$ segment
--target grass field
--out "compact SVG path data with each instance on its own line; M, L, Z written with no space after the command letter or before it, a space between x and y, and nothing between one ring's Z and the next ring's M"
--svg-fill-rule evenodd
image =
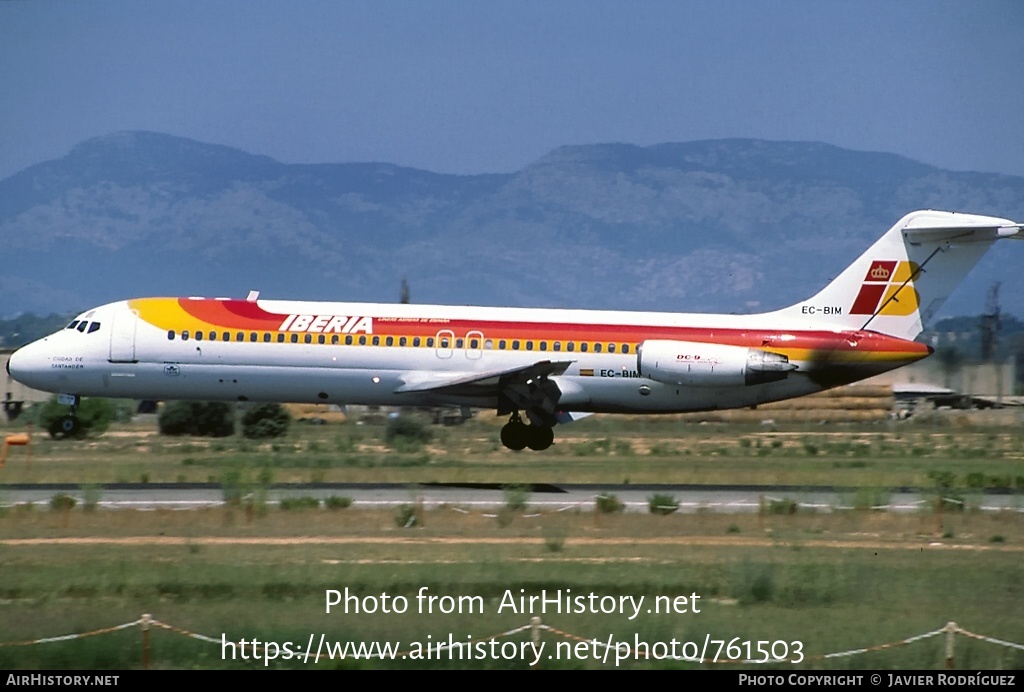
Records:
M862 668L942 668L945 635L843 658L819 659L824 654L875 646L938 630L951 620L969 631L1013 642L1024 642L1024 516L1017 512L957 512L905 514L865 511L753 515L695 514L652 515L582 512L529 515L509 509L492 516L445 507L420 513L413 525L404 529L391 511L254 506L156 512L10 507L0 512L0 643L90 631L136 620L144 613L171 625L214 637L306 644L310 641L395 642L398 650L449 639L477 643L541 617L543 624L585 639L632 643L726 641L767 641L794 653L798 641L805 662L770 664L781 669ZM734 426L593 417L566 429L549 453L510 453L496 444L498 425L487 418L440 430L426 446L394 450L383 445L380 425L295 426L287 439L272 443L161 438L145 425L124 425L84 444L35 440L30 469L24 449L13 449L0 481L96 484L118 481L295 481L673 483L832 485L861 488L945 486L955 493L982 487L1020 488L1024 483L1024 444L1019 429L891 424L846 426ZM135 627L88 638L27 646L0 646L0 669L135 668L142 666L142 633ZM221 659L222 647L155 627L149 641L153 668L254 668L263 662ZM315 668L527 668L530 659L499 649L474 659L321 660ZM643 597L641 612L524 612L511 601L546 594L596 596L595 604ZM957 668L1024 668L1024 652L958 635L955 652ZM594 660L594 648L577 642L545 630L540 668L612 668L615 660ZM325 611L327 592L347 590L378 612ZM700 612L646 613L647 608L697 594ZM618 667L701 667L694 663L630 659ZM421 612L420 590L439 598L432 613ZM385 593L393 606L407 599L406 613L381 613ZM315 667L280 656L269 667ZM496 640L505 644L530 642L529 631ZM463 596L464 612L437 612Z
M464 425L447 428L433 426L434 438L427 444L405 444L392 449L383 443L383 425L294 425L288 437L268 443L237 438L176 438L157 435L153 422L116 426L101 437L76 443L51 441L44 435L35 434L31 467L24 448L12 448L8 467L0 471L0 483L221 482L226 474L261 473L272 482L354 482L605 483L833 485L851 487L933 487L938 483L968 488L1024 488L1024 441L1019 428L939 424L931 426L897 423L769 426L689 423L673 418L592 417L558 430L555 446L543 453L511 452L497 442L501 419L483 413Z

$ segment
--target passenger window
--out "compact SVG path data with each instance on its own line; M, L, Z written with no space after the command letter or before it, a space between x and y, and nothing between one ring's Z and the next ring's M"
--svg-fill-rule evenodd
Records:
M568 342L567 345L567 351L571 352L575 351L575 342Z
M231 336L229 332L223 332L223 341L228 342L232 341L231 340Z
M326 339L325 335L321 334L319 335L318 336L318 344L324 344L326 343Z
M588 350L588 345L585 341L580 344L580 351L583 352L587 352Z
M440 342L440 347L443 348L449 348L450 346L450 342L448 337L441 337Z
M608 352L611 353L615 353L616 351L616 346L613 342L608 345Z
M473 349L478 349L479 347L479 340L475 338L470 340L470 348Z
M503 340L499 340L499 350L505 350L507 346L507 344L506 340L502 339Z
M308 344L312 343L312 335L308 333L307 332L304 336L304 341L307 345Z
M557 341L553 343L553 350L557 352L562 350L561 349L561 342Z
M513 340L512 343L512 350L519 350L520 343L519 340Z
M547 342L543 341L539 342L539 347L541 351L546 351L547 349Z
M393 346L394 344L394 339L392 336L388 336L385 341L385 345L388 346Z
M352 335L346 335L345 340L345 344L348 345L352 345L354 340Z
M361 335L359 338L359 345L366 345L367 341L367 337L365 335Z
M420 337L414 337L413 340L413 345L414 347L418 347L421 345L421 341Z
M209 340L214 341L215 341L217 337L217 333L214 331L210 331L209 334Z
M339 335L335 334L333 334L331 340L331 345L335 345L339 344L340 340L340 339Z
M245 338L245 336L243 332L237 332L236 335L236 341L240 342L244 342Z
M434 345L434 337L428 337L426 340L426 346L429 347L433 347Z
M189 333L187 330L183 330L181 334L181 337L183 341L187 341L189 338Z
M174 330L170 330L167 332L167 336L168 340L174 340L175 338L175 332Z
M399 346L403 347L407 345L407 337L402 336L404 337L400 337L399 342Z
M630 348L628 344L623 344L622 347L622 353L629 353Z
M271 342L271 338L272 338L270 333L264 333L263 336L263 340L266 344L267 343Z
M291 343L298 343L298 335L297 333L293 333L290 335L290 339Z
M594 348L594 352L601 352L602 348L602 347L601 343L595 343Z
M201 330L197 330L195 333L194 337L196 341L201 341L203 337L203 333Z
M492 339L486 339L484 342L484 348L487 350L493 350L494 346L494 344Z
M282 344L285 340L285 334L283 333L278 333L277 336L277 342Z
M255 332L251 332L250 335L250 339L249 337L250 342L257 342L258 338L258 334Z
M372 337L372 346L376 346L380 345L380 337L376 335Z

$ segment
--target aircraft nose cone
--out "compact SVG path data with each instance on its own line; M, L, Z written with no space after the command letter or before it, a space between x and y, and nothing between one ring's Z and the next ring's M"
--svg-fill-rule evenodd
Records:
M23 383L18 374L22 374L23 369L21 366L21 362L24 358L22 354L23 348L21 348L11 354L6 363L6 370L9 376L10 376L17 381Z
M27 386L39 388L39 378L47 373L49 369L46 357L42 354L37 342L20 348L11 355L6 366L9 375L15 380Z

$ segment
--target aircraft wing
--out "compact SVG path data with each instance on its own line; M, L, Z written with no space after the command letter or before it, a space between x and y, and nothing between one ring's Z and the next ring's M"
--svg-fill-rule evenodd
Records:
M525 366L500 370L477 372L447 372L413 371L403 374L400 378L404 384L394 390L397 393L424 392L432 392L455 395L472 394L498 393L500 389L513 384L526 384L538 378L563 374L573 361L554 361L544 360Z

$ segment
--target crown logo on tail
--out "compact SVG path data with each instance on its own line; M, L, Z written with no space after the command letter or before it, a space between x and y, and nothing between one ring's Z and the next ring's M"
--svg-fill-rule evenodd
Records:
M853 315L874 315L879 309L883 315L898 315L903 316L911 314L918 308L919 300L917 293L913 286L912 280L918 268L914 263L908 261L874 260L868 270L849 313Z

